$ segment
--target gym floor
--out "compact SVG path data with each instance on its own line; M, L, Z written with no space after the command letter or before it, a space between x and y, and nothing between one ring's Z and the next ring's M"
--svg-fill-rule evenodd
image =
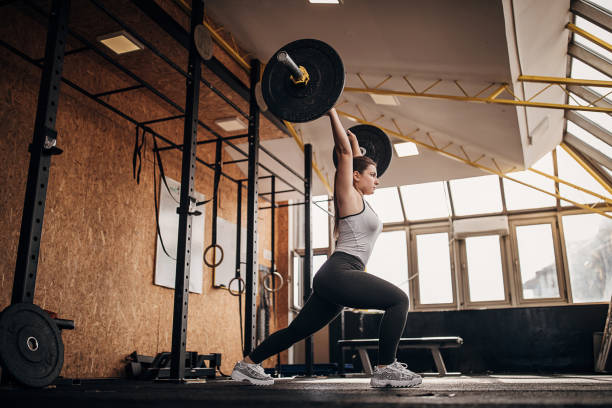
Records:
M269 406L294 408L318 406L332 407L381 407L404 406L420 407L442 405L446 407L484 406L505 407L545 406L550 407L608 407L612 405L612 375L565 375L501 375L445 377L426 377L421 387L404 389L398 388L373 389L369 387L368 378L332 378L324 377L280 379L271 387L256 387L222 379L182 384L159 383L113 379L88 380L75 384L67 380L58 380L56 385L34 390L8 386L0 386L0 397L2 401L19 403L23 406L50 405L100 407L110 406L114 408L147 406L216 407L248 406L253 407L265 407Z

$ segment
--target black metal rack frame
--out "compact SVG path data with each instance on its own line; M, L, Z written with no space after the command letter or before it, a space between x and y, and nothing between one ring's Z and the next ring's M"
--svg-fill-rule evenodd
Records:
M70 0L53 0L50 14L30 1L24 3L43 17L49 17L45 55L44 59L35 59L0 39L0 45L32 64L42 69L42 74L24 205L12 299L12 303L33 302L40 242L51 156L62 152L56 146L57 132L54 127L58 105L60 81L167 144L157 150L177 149L183 151L179 219L178 242L170 381L184 381L189 275L189 256L191 245L191 219L195 202L193 187L196 162L215 169L224 177L236 183L239 190L247 180L248 200L246 306L245 314L244 355L254 348L256 303L258 180L271 177L273 191L262 195L272 194L272 208L276 207L274 194L295 191L305 196L306 208L306 248L305 269L308 279L307 296L310 291L310 273L312 253L310 235L310 206L312 175L312 147L306 144L305 157L305 177L300 175L259 143L259 112L254 93L255 85L259 80L260 62L252 60L250 83L248 88L220 62L215 58L204 62L197 53L193 38L195 27L203 21L204 0L194 0L189 33L155 3L147 0L131 0L133 4L189 52L188 71L182 69L129 26L113 14L98 0L88 0L95 6L186 79L186 100L184 108L101 50L97 46L69 28ZM65 56L90 50L135 81L136 85L93 94L61 75ZM202 83L249 121L249 134L223 137L197 118L198 114L199 90ZM141 88L145 88L175 109L179 114L140 122L100 98ZM226 164L248 161L248 178L244 180L234 178L219 169L219 159L213 165L196 156L196 145L222 142L242 154L247 159L227 161ZM200 74L202 63L245 100L249 101L248 115ZM149 125L184 118L184 139L182 145L178 145L149 127ZM303 191L259 162L258 154L261 150L305 183ZM65 46L67 36L71 36L84 45L65 53ZM248 153L237 147L230 140L247 137L249 145ZM196 141L198 127L207 131L216 138L202 141ZM285 125L267 111L265 116L286 134ZM288 186L288 190L276 191L276 178ZM312 346L305 362L312 373ZM271 174L258 177L259 167Z

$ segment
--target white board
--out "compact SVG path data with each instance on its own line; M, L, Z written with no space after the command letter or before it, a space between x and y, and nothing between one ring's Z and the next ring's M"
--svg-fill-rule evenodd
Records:
M236 263L236 224L230 222L219 217L217 219L217 243L223 248L224 254L224 258L220 265L215 268L214 273L214 287L228 287L231 280L235 277ZM240 256L241 260L240 271L240 275L244 281L246 274L245 261L246 263L246 229L241 227L241 245ZM235 281L231 285L230 289L236 292L239 288L239 282Z
M179 206L180 196L180 183L176 181L166 177L167 182L170 193L162 181L160 190L159 207L159 229L168 255L164 252L158 234L157 238L157 244L155 277L154 284L170 288L175 288L177 243L179 216L176 211ZM197 216L192 216L191 256L189 282L189 291L202 294L204 236L204 214ZM204 201L205 196L195 191L196 201ZM203 212L200 206L199 211Z

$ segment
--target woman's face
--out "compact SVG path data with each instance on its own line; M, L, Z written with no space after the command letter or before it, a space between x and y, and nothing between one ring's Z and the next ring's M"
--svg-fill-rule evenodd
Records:
M354 171L354 183L355 187L359 190L365 195L369 195L374 194L376 187L379 183L377 176L377 171L375 165L370 165L362 172Z

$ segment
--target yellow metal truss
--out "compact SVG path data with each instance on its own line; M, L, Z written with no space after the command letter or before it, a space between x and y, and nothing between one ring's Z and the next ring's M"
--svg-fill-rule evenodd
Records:
M537 76L519 76L518 80L522 82L543 83L542 88L529 98L521 99L514 94L507 83L492 83L473 95L469 95L461 84L459 80L449 80L435 79L421 91L417 90L406 74L402 77L410 89L402 90L380 89L381 85L393 77L392 75L387 75L386 79L379 84L373 87L368 86L364 79L362 74L358 73L357 76L365 87L344 87L345 92L387 95L402 97L430 98L483 103L490 103L531 107L612 113L612 108L593 106L598 101L587 101L589 105L574 105L533 101L551 87L559 86L564 92L568 93L564 86L570 84L575 85L594 86L612 88L612 81L594 80ZM432 92L437 84L452 82L460 91L463 95L454 95ZM513 99L498 97L505 92L511 95ZM495 90L487 96L481 96L491 88Z
M582 204L562 196L557 192L550 192L510 176L505 173L515 170L515 167L504 172L494 158L490 158L495 168L489 167L479 163L484 157L483 154L475 160L470 159L463 146L459 146L465 156L463 157L449 151L445 150L453 144L451 141L442 147L438 147L430 133L426 133L431 142L431 144L418 140L412 136L420 129L414 131L409 135L402 133L395 120L391 119L398 131L381 126L363 118L337 109L338 114L350 118L359 123L375 126L387 133L405 141L412 142L419 146L423 147L470 166L517 183L554 197L568 202L587 211L596 213L612 219L612 215L605 213L610 209L602 209ZM601 195L549 174L531 168L527 170L562 183L598 198L610 206L612 203L612 199Z
M585 38L597 45L607 50L608 51L612 52L612 45L600 38L588 32L572 23L568 23L565 27L573 32L580 35Z

